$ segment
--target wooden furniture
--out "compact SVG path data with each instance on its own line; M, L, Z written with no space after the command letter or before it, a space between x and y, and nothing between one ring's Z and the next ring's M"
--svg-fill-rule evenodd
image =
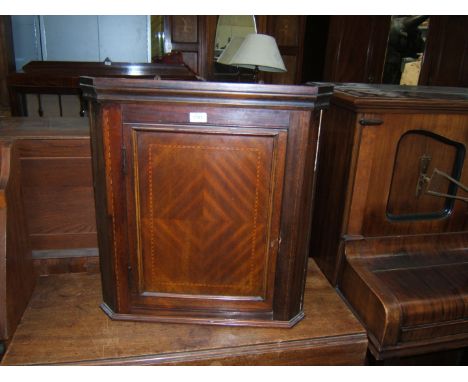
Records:
M98 272L97 233L96 235L88 120L81 118L68 119L64 118L49 119L23 118L1 118L0 123L0 145L2 149L2 176L5 195L3 210L6 215L0 228L6 244L3 248L1 274L0 313L1 341L9 341L29 299L37 275L70 272Z
M32 261L21 194L21 170L19 160L19 154L20 148L12 141L2 141L0 145L0 345L10 339L28 302L34 287L34 282Z
M218 16L175 15L164 17L165 31L165 38L172 46L173 50L182 52L185 63L200 76L210 81L237 82L237 75L230 76L225 73L217 73L215 69L214 51L216 31ZM272 35L277 41L279 49L287 69L287 73L260 73L260 79L266 83L277 84L300 84L302 73L302 60L304 45L305 21L307 16L289 15L285 16L273 15L255 15L258 33Z
M41 99L41 94L57 94L60 112L62 116L61 95L81 95L79 84L80 76L120 77L127 78L151 78L181 80L197 80L197 76L185 65L177 65L141 63L95 62L38 61L32 61L24 66L22 72L11 73L8 77L8 86L10 98L12 116L20 116L35 115L30 111L28 112L24 95L30 93L38 95L38 117L43 115ZM85 103L81 102L81 109L76 111L76 116L84 116Z
M263 73L265 83L280 84L302 84L302 71L303 51L306 47L304 45L305 26L306 22L306 16L294 15L271 15L267 17L267 25L266 34L272 35L276 39L282 58L287 69L286 73Z
M215 83L82 78L83 95L89 99L97 223L104 296L103 309L114 319L147 320L237 325L291 326L303 318L302 301L307 259L313 194L313 174L320 109L326 106L331 92L331 86L309 87Z
M164 32L166 43L171 46L173 51L181 52L183 56L183 60L194 73L196 73L202 77L206 77L206 72L207 68L206 61L209 50L213 50L215 46L207 46L207 41L206 37L207 33L206 29L208 26L206 20L211 16L183 15L177 15L173 16L164 16Z
M340 82L382 83L382 78L391 16L377 16L373 15L357 16L340 16L336 15L330 17L328 40L325 55L325 64L323 76L323 81Z
M462 347L468 345L468 206L465 200L455 199L467 197L468 171L465 156L468 139L468 95L465 88L409 87L349 84L337 86L329 109L324 116L317 174L316 206L312 226L311 253L329 280L336 285L368 329L370 351L378 359L419 354ZM443 173L459 182L450 181Z
M7 83L7 78L9 74L15 70L12 33L11 20L11 16L3 15L0 18L0 116L9 116L9 104L10 106Z
M28 230L28 241L32 249L37 252L60 249L97 248L92 178L89 128L87 118L5 118L0 120L0 142L10 142L18 146L19 164L21 171L21 189L25 212L25 217Z
M429 31L425 53L419 81L419 85L437 86L449 86L468 87L468 63L466 59L466 52L468 49L468 15L440 15L430 17Z
M99 276L86 274L54 275L40 278L30 304L2 361L2 365L72 364L77 365L297 365L363 365L366 352L367 340L365 331L311 260L309 266L304 301L305 319L292 329L281 329L207 326L201 325L112 321L99 310L101 298Z
M330 20L323 81L337 82L382 83L390 26L391 16L343 16L335 15L330 17ZM426 86L447 86L468 87L468 71L466 55L468 40L468 15L436 15L429 18L429 28L419 80L418 84Z

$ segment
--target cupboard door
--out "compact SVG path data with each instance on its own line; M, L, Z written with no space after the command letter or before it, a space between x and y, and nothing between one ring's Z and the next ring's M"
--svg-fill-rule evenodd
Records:
M272 207L281 201L281 188L276 181L282 177L285 141L285 133L258 129L241 129L234 132L224 128L203 128L165 125L141 126L124 125L124 134L127 148L127 163L134 163L129 169L127 179L129 238L131 270L131 310L147 307L177 309L203 306L207 309L237 310L271 312L276 252L275 248L279 235L279 212Z

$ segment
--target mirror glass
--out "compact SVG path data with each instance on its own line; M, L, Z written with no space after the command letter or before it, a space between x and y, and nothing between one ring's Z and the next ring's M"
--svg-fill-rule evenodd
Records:
M249 69L235 67L217 62L218 58L224 51L226 47L232 40L241 41L249 34L253 33L257 33L256 21L254 16L244 15L239 16L225 15L218 16L214 48L214 54L213 69L211 81L220 82L218 81L229 82L251 82L253 78L253 71Z
M254 16L244 15L239 16L227 15L222 15L218 17L215 41L215 60L216 60L234 36L244 38L248 34L257 32L257 30Z

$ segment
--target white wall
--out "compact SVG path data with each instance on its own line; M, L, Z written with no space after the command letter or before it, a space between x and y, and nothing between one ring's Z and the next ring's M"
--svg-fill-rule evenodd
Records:
M98 16L99 34L99 61L104 61L108 56L112 61L121 62L151 62L151 48L149 40L150 30L150 20L149 16Z
M49 61L99 61L99 35L98 20L97 16L39 16L41 28L41 38L43 53L43 59Z
M114 62L149 62L151 49L149 36L150 30L150 16L12 16L13 36L17 71L30 60L88 61L104 61L107 56Z
M27 62L34 60L41 60L42 58L40 42L40 35L39 18L36 16L12 16L12 24L14 48L16 68L16 70L20 70Z

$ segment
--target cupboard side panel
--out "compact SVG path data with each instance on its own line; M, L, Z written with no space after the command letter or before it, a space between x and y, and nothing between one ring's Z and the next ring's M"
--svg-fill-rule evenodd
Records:
M301 313L302 308L300 288L304 286L305 267L308 250L306 243L308 234L303 230L310 230L309 210L311 206L311 199L307 200L307 192L312 192L311 188L313 172L307 172L308 162L314 157L315 145L311 146L309 140L316 141L317 137L318 126L310 125L311 119L311 112L292 112L287 144L284 183L283 199L282 203L280 243L277 264L274 303L274 319L289 320Z
M115 236L113 232L112 211L108 202L109 182L107 181L109 174L107 174L108 166L108 155L106 158L106 152L109 141L108 136L110 116L119 112L119 107L111 106L113 107L105 106L95 103L90 103L90 126L93 176L93 183L95 199L96 217L101 275L104 303L109 306L112 310L119 310L119 305L118 296L115 290L116 289L117 279L115 269L114 247L113 243Z
M315 206L312 219L310 249L310 253L330 282L334 283L338 264L338 255L344 217L345 206L347 202L351 160L353 153L353 139L355 132L355 117L354 113L332 104L329 110L323 112L321 133L318 158L316 166L316 183L315 200L319 201Z

